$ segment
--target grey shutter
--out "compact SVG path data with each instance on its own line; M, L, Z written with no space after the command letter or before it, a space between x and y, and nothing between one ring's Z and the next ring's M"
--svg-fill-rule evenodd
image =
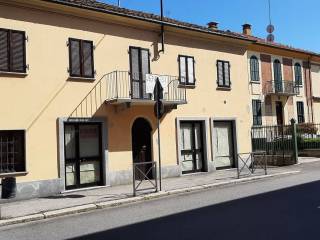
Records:
M186 83L186 58L182 56L179 56L179 66L180 74L179 72L180 78L180 82L182 83Z
M224 62L224 86L229 87L230 85L230 66L229 62Z
M0 30L0 71L9 71L9 59L8 48L9 50L8 41L8 31L4 30Z
M94 77L93 59L93 43L89 41L83 41L82 43L82 47L83 65L83 76L86 77Z
M194 59L190 57L187 58L188 70L188 84L194 85L193 84L195 83L194 74Z
M218 61L217 64L217 68L218 82L218 86L222 86L224 85L224 81L223 79L224 75L223 70L223 63L222 61Z
M149 98L149 94L146 93L146 74L150 73L149 66L149 51L147 50L142 49L141 52L141 71L142 77L141 82L143 82L139 84L142 84L142 89L143 97L145 98Z
M25 36L24 32L12 31L11 34L11 47L10 45L11 51L11 71L16 72L25 72Z
M139 60L139 49L137 48L132 48L134 47L130 48L131 72L131 84L132 98L140 98L140 85Z
M73 76L81 76L81 63L80 46L80 42L79 40L71 39L69 41L69 51L70 57L69 55L70 61L70 75Z

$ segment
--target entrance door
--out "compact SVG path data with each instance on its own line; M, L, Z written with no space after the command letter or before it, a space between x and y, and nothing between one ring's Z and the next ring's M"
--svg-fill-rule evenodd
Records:
M148 99L152 96L151 95L146 93L146 74L150 73L150 66L149 51L148 49L144 49L137 47L130 47L130 62L131 84L131 90L132 98L137 99Z
M283 119L283 107L282 102L278 101L276 101L276 113L277 121L277 125L282 125L284 124Z
M202 123L193 121L191 122L181 122L180 127L181 144L182 144L181 148L182 164L182 173L190 173L199 172L204 170L203 138Z
M137 119L136 119L132 127L132 152L133 162L136 163L150 162L152 161L152 157L151 138L152 129L148 121L143 118L139 118ZM147 165L143 165L139 166L139 168L143 173L147 173L150 168L153 165L149 164ZM143 179L144 177L142 173L138 171L136 171L136 179ZM153 177L153 172L151 171L150 170L147 176L150 179L154 178Z
M229 121L215 121L214 124L214 149L215 163L216 169L222 169L231 168L235 167L234 144L233 131L233 122Z
M101 125L96 123L65 123L65 169L66 189L70 189L102 185L102 159L101 136Z

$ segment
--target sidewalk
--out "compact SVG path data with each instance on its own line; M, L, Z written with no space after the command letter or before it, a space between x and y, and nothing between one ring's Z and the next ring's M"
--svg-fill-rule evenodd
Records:
M0 204L1 217L0 226L5 225L36 220L64 215L120 205L122 204L136 202L165 196L173 194L180 194L184 192L189 192L224 185L233 184L267 178L282 175L298 173L300 168L297 164L293 166L273 168L268 168L268 175L264 175L260 169L256 174L238 179L236 178L237 174L237 169L216 171L212 173L193 174L175 178L164 179L162 183L162 191L157 193L142 195L133 198L133 190L132 184L112 187L104 187L93 189L66 193L59 195L50 197L27 200L16 202L9 202Z

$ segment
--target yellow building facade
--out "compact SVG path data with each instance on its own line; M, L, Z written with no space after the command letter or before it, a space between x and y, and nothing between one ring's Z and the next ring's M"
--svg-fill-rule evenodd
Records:
M78 188L124 184L132 182L132 167L135 162L158 161L158 149L157 120L154 114L154 103L152 93L145 92L150 80L147 74L156 74L164 81L163 90L164 115L160 121L161 138L162 176L166 178L199 172L208 172L235 167L237 153L251 152L250 132L252 124L252 90L248 81L250 74L248 66L248 49L256 42L247 36L167 20L165 27L163 52L161 41L161 23L158 18L136 12L110 9L105 6L85 6L73 1L0 1L0 26L2 30L1 49L9 49L9 55L3 54L2 69L0 73L0 99L1 109L0 128L2 132L1 145L8 147L8 151L2 150L1 157L5 162L2 177L17 176L19 198L43 196ZM23 47L15 52L14 43L19 43L19 37L24 35L24 59L16 56L23 52ZM24 71L19 72L19 63L24 63Z

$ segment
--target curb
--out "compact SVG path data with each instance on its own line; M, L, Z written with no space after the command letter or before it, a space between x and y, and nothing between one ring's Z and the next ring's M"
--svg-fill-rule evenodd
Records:
M195 192L221 186L225 186L238 184L280 176L296 174L302 171L290 171L286 172L278 173L268 175L256 176L228 181L216 183L200 185L201 186L195 186L188 188L184 188L147 194L147 195L128 198L124 199L116 200L105 202L94 203L88 204L56 210L53 210L35 214L19 217L0 220L0 227L5 226L22 223L54 218L69 215L87 212L99 209L103 209L115 207L132 203L142 202L167 196L172 195L179 195L179 194Z

